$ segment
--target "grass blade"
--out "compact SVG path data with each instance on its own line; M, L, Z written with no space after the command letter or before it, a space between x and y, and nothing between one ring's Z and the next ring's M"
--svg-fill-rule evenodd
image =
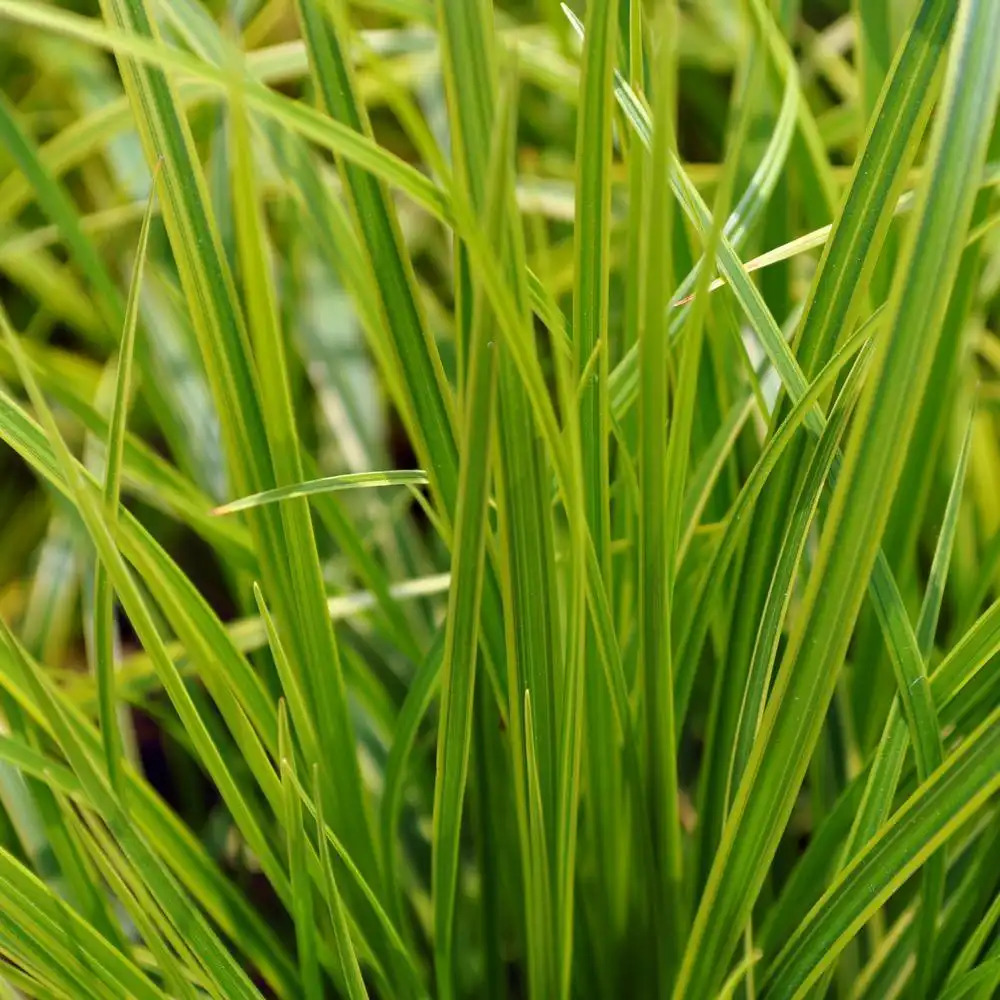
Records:
M945 584L952 555L958 521L958 516L969 457L974 418L970 417L954 474L940 531L916 628L916 633L920 651L925 660L929 658L932 649L943 597Z
M460 461L452 576L441 670L441 703L433 816L432 893L434 909L434 958L438 993L444 998L455 996L453 939L460 859L459 848L463 802L471 752L480 604L483 592L488 527L487 514L496 400L497 366L493 341L489 339L493 324L489 302L477 288L468 348L468 367ZM494 130L489 168L493 198L486 208L486 219L492 236L503 247L500 211L504 208L511 122L506 107Z
M279 761L285 810L286 846L294 906L293 913L303 995L306 1000L318 1000L324 995L317 955L316 925L313 909L313 897L307 868L306 839L301 801L295 783L295 752L289 731L287 710L283 701L279 706Z
M344 907L339 893L331 859L327 837L319 836L319 852L337 952L346 984L348 1000L368 1000L368 994L365 986L347 922ZM313 783L317 828L321 831L326 829L319 777L314 768Z
M575 288L573 306L573 371L580 386L577 416L580 440L588 443L582 454L583 513L603 579L609 582L610 510L608 493L610 425L608 385L609 367L608 315L609 303L610 221L613 100L611 86L617 35L617 6L608 0L599 0L587 7L587 24L580 76L579 117L576 138L577 188L574 234L575 262ZM586 771L593 796L606 805L592 821L604 909L617 917L621 912L622 888L613 852L622 791L615 764L617 754L605 686L596 655L596 639L588 632L584 669L587 742ZM592 356L597 358L594 375L588 375Z
M414 486L426 485L428 481L426 474L419 470L393 470L382 472L350 473L317 479L272 489L233 501L215 508L212 513L218 515L225 515L284 500L355 489L375 488L395 485Z
M150 195L142 225L126 311L126 316L119 356L114 399L106 448L104 493L105 515L108 524L114 531L119 503L127 410L131 376L132 359L137 325L139 292L146 255L156 185ZM99 560L95 569L94 596L94 626L95 672L97 679L100 727L103 735L106 765L112 788L121 796L121 758L123 751L116 710L113 598L107 571Z

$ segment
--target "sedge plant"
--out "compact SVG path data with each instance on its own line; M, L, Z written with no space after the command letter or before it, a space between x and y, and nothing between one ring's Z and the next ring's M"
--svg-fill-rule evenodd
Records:
M1000 130L1000 4L993 0L586 0L83 0L74 4L0 0L0 993L10 998L248 1000L530 998L977 998L1000 991Z

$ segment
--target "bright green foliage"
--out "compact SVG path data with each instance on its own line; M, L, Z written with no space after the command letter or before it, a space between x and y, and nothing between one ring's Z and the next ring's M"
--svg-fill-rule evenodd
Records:
M1000 10L998 0L272 0L0 0L0 996L49 998L396 999L992 998L1000 988Z

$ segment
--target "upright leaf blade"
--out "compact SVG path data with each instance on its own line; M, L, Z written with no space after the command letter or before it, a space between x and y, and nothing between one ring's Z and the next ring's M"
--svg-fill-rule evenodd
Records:
M128 299L116 374L115 391L105 455L104 500L106 520L113 528L117 522L124 450L124 443L133 353L137 326L139 294L146 254L155 193L155 183L149 197L141 229ZM115 636L112 592L106 569L99 559L95 568L94 597L94 651L99 703L99 715L107 769L112 788L121 796L121 760L123 749L115 701Z

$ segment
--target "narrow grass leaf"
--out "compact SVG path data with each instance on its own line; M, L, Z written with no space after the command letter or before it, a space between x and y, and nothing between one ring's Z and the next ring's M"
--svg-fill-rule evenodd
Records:
M127 304L116 375L114 399L105 454L104 500L106 522L113 532L116 524L120 495L125 432L133 353L137 325L139 295L148 242L150 224L155 196L155 183L147 204L142 224ZM120 769L123 746L118 723L115 690L115 653L113 596L106 570L99 559L95 571L94 594L94 629L95 669L99 699L99 720L104 743L106 765L112 788L121 796L122 790Z
M420 486L429 483L426 474L419 470L393 470L384 472L349 473L326 477L281 487L238 499L214 508L213 514L224 515L284 500L356 489L376 488L390 486Z
M345 983L349 1000L368 1000L368 994L361 972L334 872L327 837L320 835L318 839L320 859L336 949ZM317 827L320 832L326 829L321 792L321 783L315 766L313 772L313 785Z
M307 867L306 835L301 801L293 782L295 774L295 752L289 731L287 710L283 701L279 706L279 761L285 810L284 825L293 904L293 914L303 995L306 1000L320 1000L324 994L317 954L317 939L313 895Z

